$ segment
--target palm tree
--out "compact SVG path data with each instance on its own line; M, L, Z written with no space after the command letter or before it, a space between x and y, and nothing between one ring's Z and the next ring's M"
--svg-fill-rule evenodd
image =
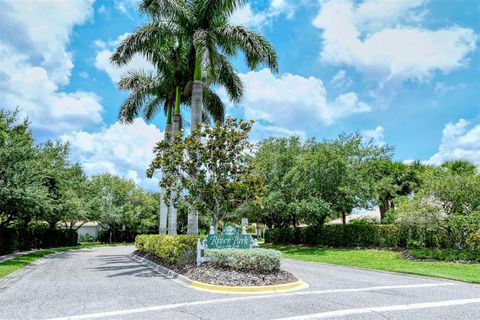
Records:
M156 72L130 71L123 75L119 83L119 89L130 91L130 94L121 105L119 116L120 121L124 123L130 123L143 112L143 117L148 121L152 119L163 106L163 112L168 113L164 136L166 140L181 132L182 120L180 107L181 103L186 105L190 104L189 93L190 75L185 67L187 65L184 60L185 54L184 47L178 44L168 47L158 47L154 52L148 51L141 52L150 59L156 66ZM172 205L167 207L164 202L164 191L160 190L159 234L176 234L177 215L176 208ZM210 87L205 86L203 95L206 101L206 111L203 117L210 118L216 121L223 121L225 106L216 93ZM230 81L230 88L226 91L238 90L239 79L234 79ZM113 55L111 61L118 65L122 65L126 62L120 59L121 55ZM172 124L172 106L175 100L175 105ZM185 87L185 94L181 92L180 87ZM209 82L216 85L216 81Z
M242 26L234 26L229 23L229 17L237 8L245 4L247 0L199 0L181 1L159 0L143 0L140 4L140 10L152 18L153 24L143 30L143 34L152 36L156 39L167 39L171 36L191 44L189 62L193 70L191 126L192 131L201 123L203 110L203 81L202 72L204 68L208 70L210 78L222 77L227 74L235 73L227 58L236 55L239 50L243 52L250 69L254 69L260 64L264 63L274 71L278 71L277 57L273 48L264 37ZM198 218L189 216L189 222L192 221L192 227L198 226ZM137 45L148 45L147 42L137 36Z
M191 126L193 131L201 122L203 104L202 93L203 81L202 72L205 67L211 75L215 77L215 73L220 72L219 77L225 72L234 72L227 58L236 55L239 50L243 52L245 56L250 69L254 69L260 64L264 63L274 71L278 71L277 57L273 48L264 37L242 26L234 26L229 23L229 17L236 9L246 3L246 0L198 0L182 1L160 0L143 0L140 4L140 10L151 17L152 23L140 31L144 38L136 37L136 46L147 46L152 39L163 39L162 42L172 37L191 43L189 58L189 64L194 71L193 76L192 103L192 117Z
M148 57L155 53L155 49L172 41L188 44L189 51L187 58L192 81L187 87L191 87L191 129L195 130L202 121L205 92L205 84L220 84L226 87L230 99L234 102L239 102L243 94L243 86L228 58L236 55L238 51L242 51L250 69L254 69L261 64L265 64L274 71L278 71L277 57L273 48L264 37L242 26L234 26L229 23L229 18L235 9L246 3L246 0L186 0L182 1L162 0L143 0L140 4L140 11L147 14L151 18L150 22L140 28L134 33L125 38L117 49L113 57L120 65L126 63L137 53L141 53ZM198 218L193 211L189 217L189 233L195 234L198 227Z

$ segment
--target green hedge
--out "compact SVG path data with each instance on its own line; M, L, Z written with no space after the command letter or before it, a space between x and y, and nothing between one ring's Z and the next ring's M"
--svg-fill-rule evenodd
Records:
M280 267L281 252L277 250L267 249L210 249L205 251L205 256L209 259L208 263L214 267L227 268L242 271L253 271L266 274L279 271Z
M460 250L449 249L427 248L416 248L414 249L410 249L409 252L410 256L419 259L428 259L448 261L462 260L469 261L473 261L480 262L480 250L472 250L468 249Z
M444 235L419 229L397 225L369 224L349 224L345 225L332 225L312 226L297 228L267 229L265 233L265 242L275 244L302 244L316 246L345 247L359 246L362 247L405 247L409 246L417 241L421 241L426 247L448 247L447 241Z
M170 266L174 266L181 267L187 264L193 263L196 256L197 237L189 235L138 235L135 239L135 246L139 251L155 255L163 262Z
M77 231L65 229L53 229L45 225L29 225L28 228L13 227L9 228L0 228L0 255L10 253L16 251L24 251L32 249L49 248L69 246L76 246L78 243L78 236Z

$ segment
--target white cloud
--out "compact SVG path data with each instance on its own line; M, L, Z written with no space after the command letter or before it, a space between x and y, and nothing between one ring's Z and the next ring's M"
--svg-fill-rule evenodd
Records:
M46 69L53 81L58 84L68 84L73 63L71 53L66 51L66 46L69 41L73 27L84 23L92 17L93 11L92 6L93 0L86 0L82 1L31 1L27 2L21 1L1 1L0 25L2 30L0 37L3 46L8 49L11 53L26 56L31 64L40 66Z
M138 7L140 0L111 0L112 3L113 1L113 7L120 12L129 18L133 20L136 13L138 9Z
M344 89L350 87L353 83L351 79L347 74L345 70L339 70L332 78L330 81L330 84L335 87Z
M333 64L353 66L359 70L387 81L394 79L414 79L422 81L430 78L437 72L447 73L451 71L465 66L468 61L468 54L475 50L477 37L472 29L454 26L433 30L426 29L420 26L425 13L422 9L423 1L391 1L369 0L358 4L348 1L329 1L321 2L321 9L312 24L322 30L323 45L320 57L325 61Z
M462 83L451 85L441 82L437 82L435 85L434 90L441 95L442 95L449 92L464 89L468 86L467 85L466 83Z
M271 137L280 137L299 136L302 140L306 140L306 132L301 130L292 130L284 128L275 125L260 123L262 122L256 122L253 127L249 138L253 141L259 141Z
M96 68L103 71L107 73L114 84L116 85L120 79L123 74L130 70L154 70L154 66L141 55L135 54L127 65L120 67L118 67L109 62L112 55L116 46L129 34L127 33L120 35L116 40L107 42L100 40L95 40L94 45L100 49L96 54L95 63Z
M257 72L253 71L239 75L245 86L245 94L241 106L244 108L245 118L264 121L284 130L300 134L297 129L300 127L305 130L315 128L321 123L329 125L342 118L359 113L369 112L371 108L368 104L361 102L355 92L349 92L338 96L332 100L327 99L327 91L322 81L314 77L304 77L287 73L277 77L267 68Z
M383 146L385 145L384 134L384 128L381 126L377 126L375 129L362 131L362 134L365 139L369 140L373 140L373 142L379 146Z
M65 92L60 89L61 85L68 84L73 66L72 56L66 49L73 27L87 21L92 15L92 1L20 2L0 2L0 40L0 64L2 68L0 72L0 105L10 109L19 106L28 116L33 128L38 130L47 135L56 134L71 130L77 130L89 125L100 123L102 108L99 97L92 93L83 91Z
M292 0L271 0L269 7L265 10L257 12L254 11L249 3L248 3L234 11L230 18L231 23L235 25L243 25L259 29L266 25L270 24L274 18L280 15L285 15L288 19L292 18L295 12L295 7Z
M442 137L438 152L433 155L428 161L428 163L437 164L437 165L449 160L463 159L471 161L480 167L480 124L473 125L468 121L464 119L460 119L457 123L447 123L442 132Z
M157 127L152 124L147 124L142 118L136 118L133 123L124 125L117 122L96 132L76 131L62 136L62 141L69 141L72 147L72 157L74 161L79 161L89 175L107 172L125 177L133 180L142 186L151 190L155 190L158 182L158 179L150 179L146 178L145 172L153 157L153 149L156 143L163 139L163 133Z

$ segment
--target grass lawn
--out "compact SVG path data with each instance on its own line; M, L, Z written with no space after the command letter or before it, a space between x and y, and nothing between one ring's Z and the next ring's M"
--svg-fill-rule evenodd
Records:
M276 249L282 251L284 257L292 259L321 262L340 265L357 267L380 270L444 278L474 283L480 283L480 264L463 264L451 262L426 262L406 260L402 258L400 253L392 251L388 251L371 249L348 249L326 248L319 248L295 246L287 246L269 245L262 247Z
M41 250L37 251L21 256L8 260L4 262L0 263L0 279L17 270L27 265L44 256L54 253L66 251L105 246L113 246L126 245L125 243L115 244L104 244L92 242L85 242L76 247L65 247L50 249Z

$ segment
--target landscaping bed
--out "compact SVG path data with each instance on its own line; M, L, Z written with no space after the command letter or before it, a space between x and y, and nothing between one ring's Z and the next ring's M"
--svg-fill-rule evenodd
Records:
M462 250L447 249L427 248L419 248L417 249L411 249L403 251L402 255L404 259L430 262L441 261L445 261L466 264L480 264L480 251L476 250L470 250L466 249Z
M208 263L205 263L200 266L192 265L186 265L182 266L170 265L156 255L137 250L132 254L153 262L183 275L192 280L215 285L232 286L261 286L285 284L294 282L300 280L292 274L284 270L280 270L270 273L260 273L253 271L246 271L236 270L232 268L223 268L215 267Z
M195 258L195 248L196 242L191 240L191 236L142 235L137 237L136 242L137 251L132 254L141 257L183 275L191 280L214 285L238 287L248 287L278 285L296 282L300 280L290 273L280 269L281 252L269 249L209 249L204 254L210 261L196 267Z
M284 284L299 281L296 277L290 273L284 270L280 270L276 272L268 274L264 274L253 272L238 271L236 270L224 268L220 269L212 266L207 263L200 266L188 269L183 275L193 280L210 284L229 286L260 286Z

